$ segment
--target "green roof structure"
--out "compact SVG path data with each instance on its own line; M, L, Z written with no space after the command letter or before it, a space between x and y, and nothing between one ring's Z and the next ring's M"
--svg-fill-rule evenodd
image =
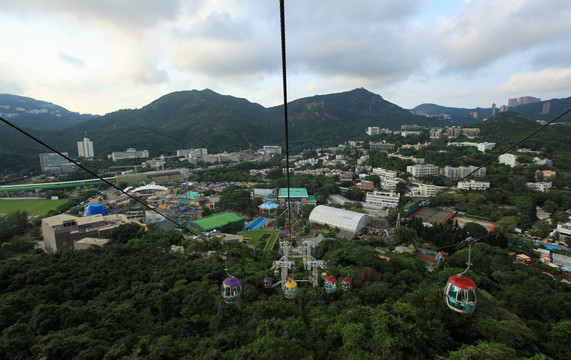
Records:
M307 198L308 196L307 190L304 188L291 188L289 189L290 197L295 198ZM287 198L288 194L287 188L280 188L279 191L279 198Z
M234 213L228 212L218 214L203 218L192 222L191 224L196 227L203 231L209 231L222 228L228 224L234 222L240 222L245 223L245 219Z

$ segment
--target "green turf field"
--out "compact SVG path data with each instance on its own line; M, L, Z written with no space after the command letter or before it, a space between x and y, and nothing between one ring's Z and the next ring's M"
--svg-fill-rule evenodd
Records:
M33 216L37 215L42 216L46 215L50 210L54 210L68 201L67 199L51 200L0 200L0 213L7 214L14 212L18 210L22 210L26 211L29 216Z
M242 235L242 236L251 238L249 244L257 247L260 242L260 238L266 234L270 236L266 242L268 250L272 247L279 235L279 231L267 230L246 230L238 232L238 235Z

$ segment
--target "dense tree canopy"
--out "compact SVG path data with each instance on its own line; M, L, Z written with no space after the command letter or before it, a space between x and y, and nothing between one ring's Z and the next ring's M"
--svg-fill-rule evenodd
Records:
M208 358L343 359L405 359L522 358L546 355L556 359L570 358L568 345L571 309L571 292L568 285L553 280L536 269L513 263L506 249L478 242L472 252L474 266L468 274L480 287L480 301L474 315L460 315L449 310L442 301L442 288L448 277L465 267L467 249L462 249L448 258L441 267L430 273L418 257L390 253L390 261L377 257L378 253L365 242L323 241L314 255L327 261L329 273L341 280L349 270L354 286L352 291L327 294L322 287L313 288L301 282L297 299L287 301L278 289L265 289L261 282L272 262L281 256L273 252L255 252L242 244L226 244L215 238L198 242L183 239L179 232L165 232L155 229L137 239L120 240L106 248L31 255L0 261L0 358L91 359L153 358L160 359ZM223 252L228 252L228 269L239 278L244 288L242 300L236 305L225 304L220 297L220 283L225 278ZM410 222L407 231L427 241L428 233L416 230L416 222ZM185 244L186 254L169 252L170 244ZM299 261L294 270L296 277L308 276ZM120 239L134 236L137 230L124 228ZM202 257L202 251L217 251L212 256ZM443 228L439 231L447 237L449 231Z

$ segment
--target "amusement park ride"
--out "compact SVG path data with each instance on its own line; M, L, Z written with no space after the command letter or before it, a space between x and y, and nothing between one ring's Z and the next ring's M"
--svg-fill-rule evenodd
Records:
M281 285L285 298L292 299L296 298L298 289L298 283L303 282L307 282L315 287L319 286L319 282L318 277L319 269L326 270L326 262L322 260L317 260L311 255L316 246L315 243L307 240L303 242L303 245L294 249L291 242L283 240L279 244L282 257L278 260L273 262L272 268L276 276L282 277L278 282L274 283L270 277L264 278L263 283L265 288L273 288ZM240 298L242 290L239 280L228 272L226 259L226 266L225 270L228 276L222 283L221 294L224 302L231 304L236 303ZM290 270L294 270L295 265L294 258L302 258L304 270L312 271L307 279L295 279L294 275L289 275ZM337 289L337 279L323 270L321 277L324 281L324 287L327 293L334 293ZM348 270L347 276L342 282L342 290L351 290L351 281Z
M281 275L281 279L273 285L271 277L266 277L263 282L265 288L281 286L285 297L289 299L297 298L298 283L307 282L315 287L319 286L318 269L327 270L325 261L313 258L312 253L316 246L315 242L308 240L304 241L302 245L294 250L291 241L291 225L289 238L280 240L279 245L282 256L279 260L273 262L272 268L276 276ZM443 290L444 301L451 310L462 314L471 313L475 310L477 299L477 287L474 281L464 276L471 266L470 260L471 248L474 239L470 238L465 240L469 247L467 267L463 272L449 277L448 281ZM289 168L289 161L287 99L287 83L285 53L285 33L284 0L280 0L280 12L282 55L282 65L284 92L284 110L286 150L287 186L290 189ZM228 270L226 256L225 269L228 276L223 282L221 288L221 294L225 303L232 304L240 300L242 289L239 279L231 275ZM294 258L302 258L304 269L311 272L307 279L297 279L288 273L294 270L295 266ZM324 287L327 293L334 293L337 289L337 279L323 271L321 275L324 282ZM351 290L351 280L348 273L347 277L342 282L343 290ZM288 211L288 224L291 224L289 192L288 193L287 205ZM396 227L400 225L400 215Z
M474 281L464 275L469 269L472 264L470 263L471 253L471 246L474 241L475 240L469 236L464 242L468 244L469 248L468 256L467 267L463 272L449 277L448 281L443 290L443 295L445 303L450 309L463 314L472 313L475 309L477 302L477 287Z

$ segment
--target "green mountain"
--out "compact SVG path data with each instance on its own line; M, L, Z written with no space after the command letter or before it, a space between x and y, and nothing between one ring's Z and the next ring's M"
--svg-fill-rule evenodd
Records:
M43 132L40 138L60 150L69 152L72 156L76 155L76 142L87 136L94 144L96 156L124 150L130 147L149 150L152 156L173 154L177 149L205 147L212 153L245 149L249 146L245 138L256 147L267 145L285 145L283 114L283 106L267 108L244 99L221 95L207 89L176 92L164 96L140 109L132 110L122 110L89 120L68 128ZM397 129L403 124L438 125L438 120L414 115L403 109L364 89L357 89L343 93L322 95L296 100L288 105L290 124L289 136L291 149L295 151L310 147L331 146L350 139L364 138L366 127L375 126ZM7 147L0 143L0 153L20 152L18 145ZM22 151L30 156L35 155L28 151Z
M465 125L474 123L474 121L483 120L492 117L491 108L482 108L478 107L473 109L449 107L429 103L425 103L417 106L411 110L417 114L443 119L449 119L456 125ZM517 106L508 110L515 112L536 120L540 120L549 121L562 112L571 107L571 97L561 99L555 99ZM564 124L571 125L571 114L558 121L559 124ZM550 103L550 111L547 113L543 113L543 108L545 103ZM474 118L473 113L477 113L477 119Z
M479 107L471 109L463 108L447 107L435 104L427 103L416 106L411 110L416 114L442 119L447 119L451 125L465 125L474 123L474 121L480 121L491 116L491 108L481 108ZM475 119L473 113L478 113Z
M49 129L59 129L72 126L87 120L92 119L98 115L84 114L69 111L62 107L49 102L37 100L32 98L6 94L0 94L0 116L21 127L46 130Z
M560 99L553 99L545 101L536 102L536 103L520 105L510 110L534 119L548 121L552 119L563 112L567 109L571 108L571 97ZM559 124L564 124L571 125L571 114L565 115L565 117L558 121ZM550 103L550 111L547 113L543 113L543 108L545 103Z

